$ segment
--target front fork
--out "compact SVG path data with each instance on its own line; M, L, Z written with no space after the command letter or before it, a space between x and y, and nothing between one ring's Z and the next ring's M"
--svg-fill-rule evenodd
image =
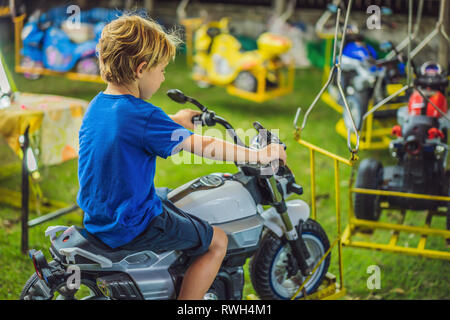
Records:
M273 176L268 179L270 190L271 188L273 199L273 205L280 216L286 229L285 236L291 248L293 255L297 262L298 267L304 277L309 276L311 269L306 260L310 257L310 254L302 237L301 238L303 224L303 220L299 220L298 231L293 224L288 213L287 208L280 185ZM290 273L296 274L295 271Z

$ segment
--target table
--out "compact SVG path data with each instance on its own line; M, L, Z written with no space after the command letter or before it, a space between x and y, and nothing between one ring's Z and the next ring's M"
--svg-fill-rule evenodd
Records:
M78 135L84 113L89 103L84 100L59 96L16 92L11 106L0 110L0 133L5 139L10 148L22 159L22 184L20 193L1 188L0 201L20 207L22 211L22 252L26 253L28 246L28 229L42 223L78 209L76 204L68 205L58 201L48 201L47 211L53 211L28 222L30 193L29 195L30 181L27 162L28 155L26 151L30 144L30 135L37 145L33 145L33 151L37 151L38 162L43 165L54 165L77 157L79 148Z

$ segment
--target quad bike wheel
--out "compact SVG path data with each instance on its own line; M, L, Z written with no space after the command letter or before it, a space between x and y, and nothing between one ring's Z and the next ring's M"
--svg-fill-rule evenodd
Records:
M358 188L371 189L380 190L383 182L383 167L381 163L374 159L364 159L359 166L357 176L355 187ZM354 211L357 218L362 219L376 221L379 219L381 211L380 204L380 195L374 195L355 193L354 200Z
M250 275L253 287L260 298L271 300L291 299L306 278L302 274L300 270L293 265L297 263L292 254L290 246L284 237L281 239L270 231L267 231L261 241L260 247L253 257L250 263ZM330 247L328 237L320 224L313 220L309 219L303 224L302 233L302 237L310 254L310 258L306 260L308 264L312 268L316 265ZM329 254L308 281L304 287L307 294L313 293L321 284L328 270L331 256ZM303 292L300 292L295 299L299 299L303 297ZM296 274L292 274L293 269L297 270Z
M250 92L256 92L257 88L257 80L256 78L251 72L247 71L241 71L237 76L233 84L239 89Z
M207 76L207 70L205 69L201 66L199 64L195 63L192 70L193 70L193 74L195 74L203 76ZM196 81L197 86L201 88L207 88L211 87L211 84L205 81L197 80L199 81Z

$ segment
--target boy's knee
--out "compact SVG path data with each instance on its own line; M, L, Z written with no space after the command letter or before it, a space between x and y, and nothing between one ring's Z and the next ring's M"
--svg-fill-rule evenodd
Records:
M210 250L216 252L216 253L224 256L226 252L228 244L228 238L226 234L221 228L213 227L214 232L212 241L210 245Z

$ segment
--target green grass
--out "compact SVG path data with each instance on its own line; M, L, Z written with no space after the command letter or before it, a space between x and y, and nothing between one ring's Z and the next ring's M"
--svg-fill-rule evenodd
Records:
M316 69L296 70L295 93L261 104L253 103L227 94L224 88L216 87L205 89L198 88L189 77L189 73L183 56L179 56L177 60L167 68L166 79L158 93L151 99L152 103L161 107L170 115L183 107L168 99L164 92L171 88L178 88L197 99L238 128L246 130L252 127L252 122L257 120L270 129L279 129L281 139L287 144L288 163L305 192L300 198L310 203L309 152L294 141L292 124L297 107L302 107L303 114L320 89L321 71ZM350 248L343 248L344 283L348 294L344 299L447 299L450 294L449 282L450 264L444 261L404 255ZM0 204L0 299L18 299L21 289L34 270L28 257L20 253L20 210ZM311 114L303 135L304 139L346 158L349 156L346 141L335 132L334 126L341 116L320 101ZM316 162L317 180L317 207L318 219L332 241L336 236L336 227L333 162L318 154ZM12 74L20 91L64 95L91 100L105 85L70 81L62 77L44 77L35 81L31 81L18 74ZM158 159L155 181L156 186L176 187L199 176L213 172L235 172L236 168L230 164L204 165L200 164L178 165L169 160ZM41 185L47 197L69 202L74 201L77 190L77 160L42 169L44 179ZM49 241L44 236L45 229L52 225L82 225L82 215L74 213L30 229L29 242L30 248L42 249L48 258ZM346 213L348 209L348 199L347 194L350 169L341 166L341 181L342 231L346 225ZM371 265L378 265L381 270L381 290L369 290L366 283L369 276L366 269ZM371 156L389 162L386 151L360 151L361 158ZM1 183L2 185L19 191L20 172ZM337 251L333 249L330 272L339 276ZM2 48L9 65L12 68L12 45L7 45ZM2 159L15 159L4 145L0 152ZM247 269L244 294L253 293ZM374 238L385 242L389 241L389 234L375 234ZM438 248L445 249L443 240L437 239L432 243ZM407 236L402 242L414 242ZM440 228L444 226L445 221L439 221ZM34 218L37 213L32 213L30 218ZM411 220L418 220L413 215Z

